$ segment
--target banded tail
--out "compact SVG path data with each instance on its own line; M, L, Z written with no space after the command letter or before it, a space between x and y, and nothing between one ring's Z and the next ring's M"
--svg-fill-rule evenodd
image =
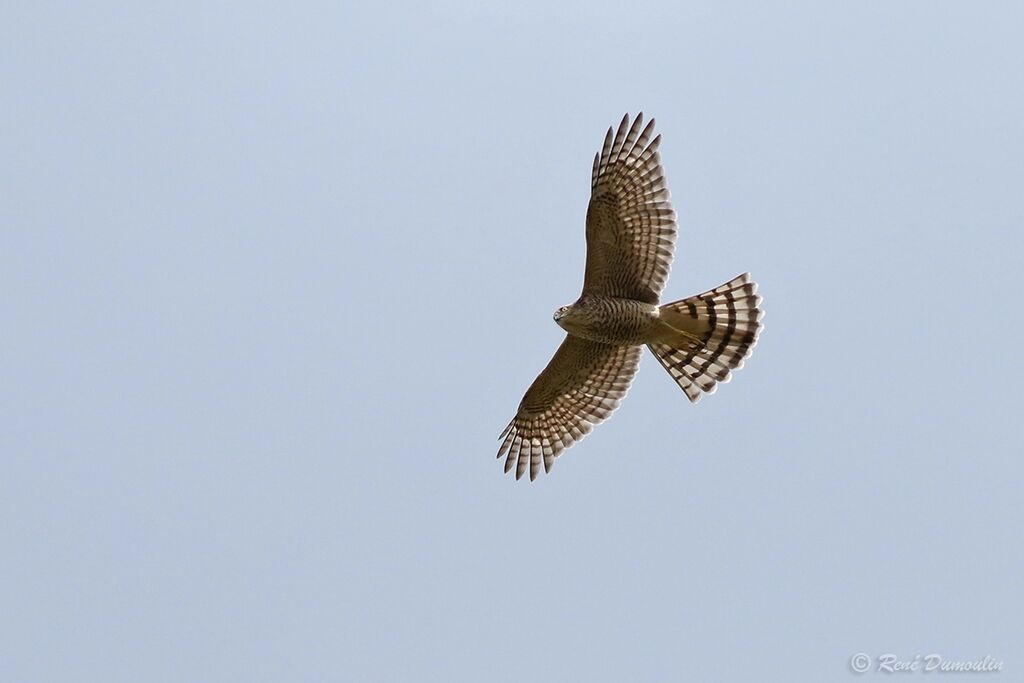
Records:
M714 393L718 383L728 382L732 371L740 369L745 358L750 355L763 326L760 322L764 312L760 310L761 297L756 294L757 284L751 281L747 272L722 285L702 294L660 306L660 314L665 328L660 340L648 345L661 364L683 390L692 403L698 402L703 393Z

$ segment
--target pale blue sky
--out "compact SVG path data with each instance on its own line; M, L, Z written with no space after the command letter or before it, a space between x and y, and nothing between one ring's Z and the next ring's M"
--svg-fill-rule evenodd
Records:
M1006 682L1024 675L1020 336L1024 203L1024 13L1016 3L540 4L87 3L9 3L0 13L0 451L0 614L0 681L847 681L853 652L1003 659ZM730 384L695 408L649 356L620 411L533 485L502 475L495 439L562 337L550 313L579 294L591 160L608 125L639 109L656 118L681 233L667 298L683 298L749 269L765 295L766 330L751 360Z

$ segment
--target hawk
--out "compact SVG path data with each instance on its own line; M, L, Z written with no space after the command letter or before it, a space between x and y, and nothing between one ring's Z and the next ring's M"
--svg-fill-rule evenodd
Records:
M659 299L669 274L676 238L676 221L659 156L660 135L651 139L655 120L644 126L642 112L631 122L627 113L616 130L609 128L601 150L593 161L591 197L586 216L587 253L582 294L573 304L556 309L553 320L568 333L555 355L526 392L513 419L498 438L502 441L497 458L505 457L505 473L515 468L517 480L528 470L533 481L542 465L548 473L557 457L611 415L626 394L635 374L645 344L693 404L727 380L751 353L763 325L757 286L747 272L710 291L660 306Z

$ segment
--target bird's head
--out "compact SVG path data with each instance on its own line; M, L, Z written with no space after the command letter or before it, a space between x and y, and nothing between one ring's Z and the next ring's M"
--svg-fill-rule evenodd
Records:
M568 332L578 333L587 326L589 318L587 307L585 301L577 301L576 303L558 308L553 315L553 319L557 324Z
M568 315L572 307L570 306L560 306L553 314L553 318L556 323L558 323L564 318Z

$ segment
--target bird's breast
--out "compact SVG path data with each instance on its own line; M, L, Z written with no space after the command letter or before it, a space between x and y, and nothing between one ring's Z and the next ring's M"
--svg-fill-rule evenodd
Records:
M658 307L641 301L610 297L589 297L576 305L580 310L579 314L571 317L563 327L572 334L598 342L619 345L632 345L645 344L652 340L652 335L659 318Z

